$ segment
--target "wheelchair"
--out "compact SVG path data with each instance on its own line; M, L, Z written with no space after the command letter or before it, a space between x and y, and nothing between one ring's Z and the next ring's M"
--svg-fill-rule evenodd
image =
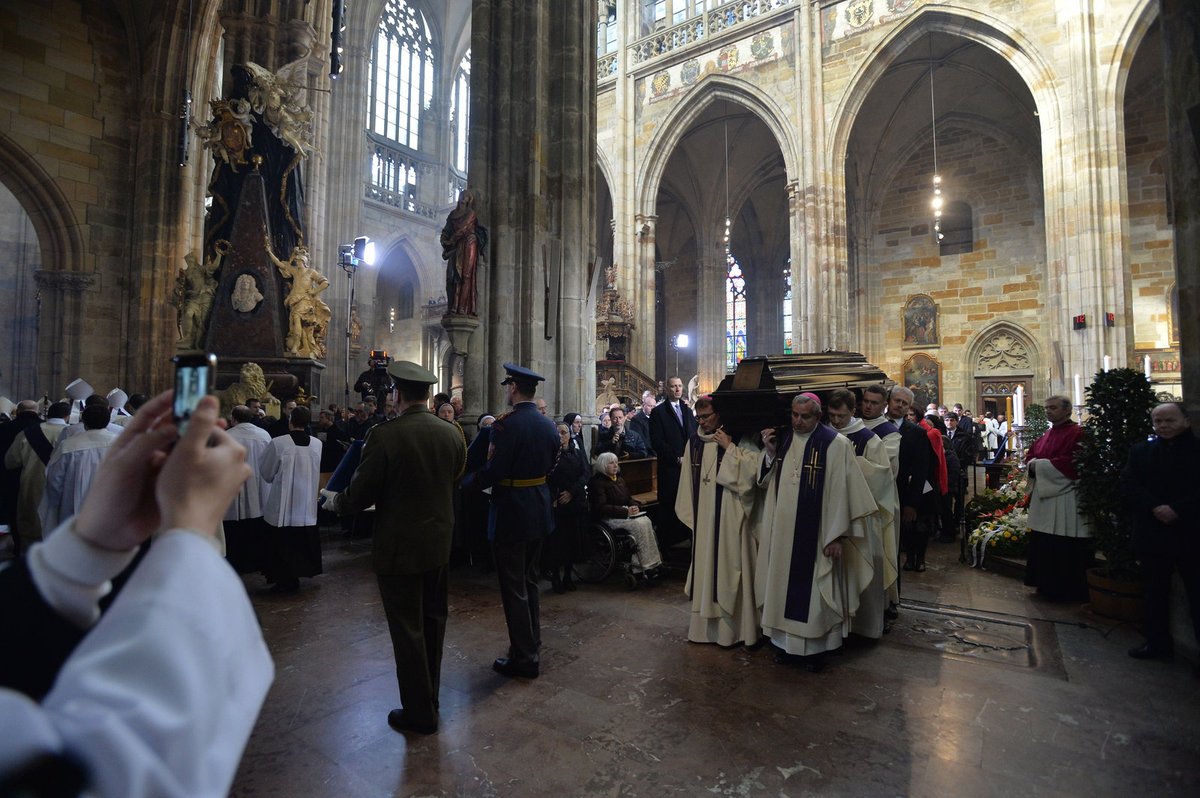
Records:
M575 576L579 581L594 584L602 583L609 578L614 571L621 571L627 590L633 590L650 577L634 572L633 558L638 552L637 544L629 532L611 527L602 519L594 519L582 533L581 550L574 567Z

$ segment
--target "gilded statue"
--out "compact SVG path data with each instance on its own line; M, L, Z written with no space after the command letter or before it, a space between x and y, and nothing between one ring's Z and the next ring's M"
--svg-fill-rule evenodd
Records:
M180 333L179 346L183 349L201 349L203 345L208 321L218 284L215 273L219 268L223 256L228 253L229 241L216 241L214 255L206 262L201 262L194 251L184 256L187 267L178 274L178 282L182 298L179 325Z
M319 359L324 356L328 325L332 317L330 309L320 296L329 286L329 280L309 264L309 250L303 245L294 247L287 262L280 260L271 249L270 237L265 237L266 253L284 278L291 280L291 286L284 303L289 315L288 333L285 342L286 354Z
M209 124L197 127L197 133L204 147L212 151L214 159L228 165L235 172L248 165L246 154L253 146L252 134L253 126L250 103L244 99L220 100L209 101L214 117Z
M258 364L248 361L240 368L239 381L232 384L227 388L215 392L220 401L222 414L227 416L234 406L246 404L248 399L255 398L261 401L269 417L279 417L280 401L270 393L270 385L266 382L264 372Z
M446 276L447 314L477 316L477 271L481 253L486 249L488 238L487 228L479 223L473 207L474 195L470 188L461 192L456 208L450 212L440 236L444 259L447 263Z
M248 61L245 66L253 81L248 89L247 96L251 108L260 115L270 130L300 157L305 157L313 150L312 110L305 104L308 58L304 57L282 67L276 74L257 64Z

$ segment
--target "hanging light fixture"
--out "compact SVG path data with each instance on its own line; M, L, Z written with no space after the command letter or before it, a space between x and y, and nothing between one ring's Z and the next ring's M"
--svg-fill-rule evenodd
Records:
M726 102L726 113L723 121L724 127L725 151L725 169L724 173L725 189L725 200L726 212L725 216L724 243L725 252L727 259L730 255L730 246L732 221L730 213L729 186L729 152L728 125L728 106Z
M933 141L933 175L932 179L933 193L931 205L933 212L933 242L940 245L944 237L941 228L941 221L943 202L941 187L941 178L938 172L936 129L936 111L934 93L934 62L932 48L932 32L930 32L928 41L929 51L929 73L932 135Z

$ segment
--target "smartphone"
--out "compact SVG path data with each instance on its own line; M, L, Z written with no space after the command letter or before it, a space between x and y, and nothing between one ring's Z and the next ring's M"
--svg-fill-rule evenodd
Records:
M217 359L215 354L202 352L186 352L176 355L173 359L175 366L175 384L173 408L173 416L181 435L186 431L187 423L201 398L209 392L216 378Z

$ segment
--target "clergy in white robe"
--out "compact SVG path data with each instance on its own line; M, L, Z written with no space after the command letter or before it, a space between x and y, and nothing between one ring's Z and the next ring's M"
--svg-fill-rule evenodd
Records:
M262 479L261 465L262 455L271 444L272 438L265 430L255 424L256 414L243 404L233 407L231 414L234 425L228 431L230 436L246 449L246 464L251 468L252 476L245 482L225 513L224 524L227 558L238 573L249 573L263 570L266 545L267 529L264 519L264 509L268 499L269 483Z
M692 561L686 578L685 593L692 599L688 637L689 641L730 646L740 643L753 645L761 638L753 580L757 557L757 512L760 495L756 485L762 450L749 435L735 443L721 427L721 419L706 396L696 401L694 412L699 426L685 447L675 510L680 521L692 531Z
M15 520L16 534L21 538L21 551L42 538L42 528L38 511L44 492L46 477L46 466L52 453L54 443L67 425L65 420L70 408L66 402L59 402L49 407L47 420L24 430L16 437L5 456L4 466L10 470L20 469L20 481Z
M856 461L877 505L877 511L862 519L866 530L865 548L859 549L859 540L851 539L847 548L853 550L855 555L866 559L871 565L872 577L860 596L859 607L852 624L852 632L875 640L883 635L885 614L889 601L889 590L898 587L898 498L895 479L883 440L853 415L856 402L853 393L844 389L833 391L826 402L829 424L854 445Z
M65 519L76 513L88 491L105 453L117 436L107 429L109 414L107 406L92 405L84 409L82 416L85 431L63 443L64 430L46 468L44 493L38 509L43 530L53 530Z
M777 648L789 655L807 657L839 648L857 609L859 596L872 574L861 572L862 562L855 562L855 569L847 569L842 559L844 540L866 538L863 520L877 509L865 480L856 464L852 444L832 428L819 422L821 410L819 399L810 393L795 397L791 408L793 428L777 445L774 428L762 431L765 450L758 483L766 489L755 590L762 612L762 629ZM819 659L808 663L814 669L820 667Z
M885 412L888 406L888 389L881 385L864 387L860 403L863 425L874 433L883 442L894 480L899 475L899 451L902 437L898 426ZM893 535L897 545L896 557L892 561L892 567L898 569L898 543L900 536L901 516L897 508L893 518ZM887 588L888 603L893 607L899 603L899 579L891 582Z
M267 577L275 582L277 591L286 592L298 589L298 578L322 574L321 553L317 517L322 443L307 431L311 416L307 407L296 407L289 421L289 434L272 439L260 458L260 477L271 485L264 513L265 522L270 526L266 570Z

